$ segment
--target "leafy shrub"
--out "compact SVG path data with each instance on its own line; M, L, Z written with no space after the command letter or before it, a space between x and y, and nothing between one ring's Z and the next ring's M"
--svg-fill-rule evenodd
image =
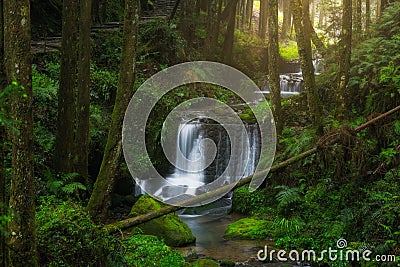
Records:
M152 266L169 267L175 267L184 266L185 262L184 257L176 251L165 245L165 243L154 236L138 234L139 235L135 235L128 239L123 241L123 246L125 249L125 258L127 266L144 267Z
M105 265L110 263L110 259L116 256L114 250L118 244L98 226L92 222L89 216L82 207L70 201L57 201L52 197L43 198L36 213L38 248L41 266L78 266Z
M268 192L264 189L251 192L248 191L248 186L244 186L235 190L233 194L233 210L245 215L249 214L254 216L268 218L274 213L274 209L267 207L269 206L267 202L268 198L267 197Z

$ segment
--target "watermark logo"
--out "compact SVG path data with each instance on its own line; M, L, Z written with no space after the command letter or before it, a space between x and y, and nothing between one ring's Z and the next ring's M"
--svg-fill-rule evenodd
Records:
M322 250L319 254L314 250L301 250L303 251L295 250L286 251L284 250L273 250L269 251L267 244L263 249L258 251L257 256L258 260L263 261L272 261L276 259L281 262L285 262L289 261L296 262L313 262L330 261L328 262L341 261L351 262L358 261L356 262L362 261L371 262L369 261L378 262L396 262L396 255L376 255L374 256L372 251L367 249L364 250L350 249L347 248L347 240L340 238L336 243L336 248L329 247L328 249Z
M250 191L257 189L263 182L272 164L275 154L276 138L275 125L272 113L265 99L256 84L246 75L234 68L220 63L204 61L197 61L179 64L163 70L148 79L135 93L130 102L125 114L123 125L123 152L129 170L136 182L146 193L167 204L188 207L203 205L219 199L232 189L243 176L249 160L239 162L231 159L223 174L210 183L189 187L190 182L178 184L172 183L159 174L152 164L146 150L146 136L145 129L151 112L159 100L166 94L177 87L193 83L205 83L221 86L233 92L247 104L253 113L260 130L260 144L261 148L258 164L254 171L262 175L254 175L249 186ZM185 101L176 107L166 118L161 133L161 138L164 154L170 163L181 170L189 172L194 170L187 168L185 162L177 161L177 157L189 160L183 155L176 155L182 152L178 149L177 138L184 125L196 119L202 118L211 119L222 125L228 134L231 144L231 156L243 153L248 153L249 145L248 139L239 137L247 134L244 124L236 112L228 105L216 99L201 97ZM213 161L216 155L216 146L212 140L207 138L201 141L206 148L197 160L202 162L201 167L193 171L201 171L208 167ZM195 200L186 205L181 203L191 199ZM187 179L191 179L189 174Z

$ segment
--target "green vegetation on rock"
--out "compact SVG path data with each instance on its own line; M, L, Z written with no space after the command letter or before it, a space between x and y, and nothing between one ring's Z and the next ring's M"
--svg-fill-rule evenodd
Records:
M195 237L192 233L188 226L175 214L169 214L145 223L138 227L143 231L144 234L155 235L159 237L165 241L167 245L174 246L181 246L195 242ZM129 216L133 217L148 213L149 212L158 210L165 206L151 197L147 195L140 197L138 201L133 206ZM136 228L131 230L137 230Z
M225 237L237 239L261 239L266 238L270 234L269 227L269 222L265 220L261 220L253 218L244 218L228 225L225 233Z

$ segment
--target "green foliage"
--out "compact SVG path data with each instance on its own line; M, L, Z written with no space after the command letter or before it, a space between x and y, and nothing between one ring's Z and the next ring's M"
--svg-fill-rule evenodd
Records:
M352 58L352 64L350 85L353 91L356 91L360 98L365 100L361 111L372 112L382 112L388 109L388 107L394 106L400 104L400 67L400 2L394 2L387 7L377 23L374 27L372 37L363 42L354 50Z
M279 52L282 58L287 61L289 62L292 61L299 59L298 49L297 47L297 43L293 41L289 41L284 45L280 45L279 48Z
M91 87L91 103L101 104L104 106L112 106L116 93L118 85L118 72L114 71L111 71L103 69L98 69L92 66L91 71L90 79Z
M6 226L7 226L7 223L11 221L11 216L10 216L8 208L7 207L6 208L4 203L0 202L0 211L6 211L5 214L0 214L0 236L7 236L8 234Z
M118 244L99 227L92 222L89 216L83 208L70 201L61 202L54 199L55 198L48 197L42 199L39 205L36 214L36 220L38 243L38 250L41 266L99 266L111 265L111 259L116 258L116 250Z
M232 202L233 200L233 207L234 211L247 215L251 215L259 217L267 218L271 216L274 212L273 208L268 208L267 196L268 192L267 190L257 190L250 193L248 190L248 186L242 186L234 191L233 197Z
M48 167L45 172L46 183L49 193L55 196L60 199L65 199L69 198L78 197L80 192L86 192L86 187L81 183L76 181L79 177L79 173L60 174L54 175Z
M302 200L302 191L300 188L294 187L291 188L287 186L276 186L275 189L281 189L281 190L276 196L276 198L278 202L278 208L284 208L290 205L291 204Z
M184 257L176 251L167 246L164 242L160 241L157 237L153 236L145 235L138 234L133 236L128 239L123 241L123 245L126 263L126 266L145 267L155 266L166 267L175 267L184 266L185 262Z
M9 98L13 96L20 96L26 98L27 96L25 92L24 93L24 88L14 81L9 85L4 88L4 90L0 91L0 127L7 127L12 129L13 130L17 130L13 127L15 127L15 123L12 119L10 115L10 106L8 102Z
M172 24L168 24L165 20L159 20L155 19L146 22L139 30L139 49L138 53L139 57L144 56L149 57L159 63L164 64L173 64L181 62L185 59L185 55L186 41L181 36L176 29L176 25Z

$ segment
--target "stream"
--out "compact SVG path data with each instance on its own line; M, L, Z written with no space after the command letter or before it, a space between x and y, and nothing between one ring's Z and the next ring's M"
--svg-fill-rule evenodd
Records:
M234 240L224 238L224 233L227 225L244 217L238 214L227 214L229 215L217 216L206 215L202 216L180 216L188 225L193 233L196 237L196 244L191 246L181 248L177 249L184 254L192 253L195 252L199 258L210 258L218 261L225 260L235 261L238 266L265 266L272 267L285 265L281 263L264 263L257 260L257 252L266 246L271 247L275 244L270 240Z

